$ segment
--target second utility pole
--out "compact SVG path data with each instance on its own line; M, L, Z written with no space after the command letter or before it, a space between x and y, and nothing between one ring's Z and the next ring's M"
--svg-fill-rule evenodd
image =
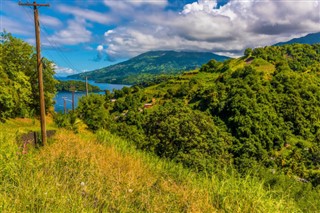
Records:
M41 132L42 144L45 145L47 141L46 132L45 103L44 95L43 80L42 65L40 43L40 26L38 8L36 7L43 6L51 6L48 4L38 4L34 1L33 3L19 3L20 6L33 6L34 12L35 33L36 39L37 62L38 78L38 82L40 101L40 112Z
M86 96L88 96L88 77L86 75Z

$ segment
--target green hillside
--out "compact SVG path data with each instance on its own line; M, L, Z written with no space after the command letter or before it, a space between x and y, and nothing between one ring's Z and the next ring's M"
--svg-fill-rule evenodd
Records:
M79 78L84 79L86 76L90 79L99 82L113 83L120 84L134 84L142 82L147 80L151 80L157 76L155 75L170 75L180 73L184 71L192 70L199 67L210 60L213 59L220 61L228 60L228 57L216 55L211 53L197 52L186 52L164 51L153 51L142 54L127 61L103 68L96 70L75 75L68 76L71 78Z
M320 32L316 33L312 33L307 35L303 37L297 38L295 38L286 42L280 42L274 45L275 46L279 46L289 44L299 43L304 44L313 44L320 43Z
M247 49L244 57L223 62L210 61L198 71L189 72L146 88L133 87L120 90L105 96L91 96L81 99L77 111L79 117L94 131L104 128L128 140L138 148L153 153L162 158L172 160L198 172L211 173L218 173L226 167L236 169L239 174L245 175L250 174L265 183L265 187L274 190L284 190L291 188L287 193L289 197L294 199L303 211L314 211L320 208L319 196L320 178L320 75L320 44L310 45L295 44L276 47L257 48L253 50ZM110 99L118 99L112 103ZM97 109L93 112L89 109Z

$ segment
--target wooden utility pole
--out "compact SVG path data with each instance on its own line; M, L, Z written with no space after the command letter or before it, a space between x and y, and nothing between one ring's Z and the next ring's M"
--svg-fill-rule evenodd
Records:
M40 100L40 113L41 133L42 141L43 145L45 145L47 141L46 133L45 106L44 94L43 83L42 62L41 57L40 33L40 25L39 18L38 7L45 6L47 7L51 5L47 4L38 4L34 1L33 3L23 3L19 2L20 7L21 6L33 6L34 12L34 17L35 31L36 41L37 61L38 81L39 92Z
M70 89L72 92L72 110L74 113L74 110L75 106L74 108L75 104L74 96L75 90L75 86L71 86Z
M64 103L64 114L67 114L66 99L66 97L63 97Z
M88 77L86 75L86 96L88 96Z

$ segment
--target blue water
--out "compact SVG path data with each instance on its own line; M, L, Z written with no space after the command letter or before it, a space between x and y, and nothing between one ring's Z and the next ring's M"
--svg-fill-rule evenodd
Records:
M54 108L56 112L63 112L64 110L64 97L66 100L66 107L68 110L72 110L72 93L70 92L58 92L55 97L54 99L55 103ZM120 89L124 87L124 86L128 86L129 87L130 85L113 84L103 83L95 83L94 81L90 80L88 80L88 83L92 85L97 86L102 90L104 90L102 92L98 92L98 94L105 94L105 90L107 90L111 91L114 89ZM87 95L86 94L85 92L75 92L75 108L77 107L79 99L83 96ZM64 81L71 80L78 80L79 82L79 79L71 79L60 77L56 77L56 79Z

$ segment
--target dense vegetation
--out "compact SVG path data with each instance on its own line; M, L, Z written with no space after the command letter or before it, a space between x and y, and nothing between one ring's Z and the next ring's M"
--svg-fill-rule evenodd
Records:
M320 182L320 75L320 44L308 45L295 44L278 47L269 47L246 50L244 57L223 62L211 61L202 67L199 72L190 72L144 89L135 86L101 96L91 96L83 98L79 103L78 114L90 127L90 122L94 123L93 130L105 128L133 142L137 148L149 151L161 157L173 160L197 171L202 171L218 173L227 165L236 169L241 174L247 174L255 171L253 175L261 178L266 182L265 186L277 190L284 190L289 186L293 190L288 195L295 199L303 210L320 208L319 196ZM144 103L152 103L152 108L144 109ZM103 114L105 119L94 122L92 122ZM116 98L117 102L111 103L111 98ZM83 104L90 102L90 107ZM100 109L96 111L90 110L94 108ZM313 206L308 205L312 200Z
M4 31L0 36L0 51L1 55L0 60L0 121L7 118L20 117L28 117L38 115L40 110L39 108L38 77L36 66L36 56L34 48L27 43L19 39L15 38ZM53 77L54 72L52 64L53 63L43 57L42 61L43 65L43 71L44 85L46 109L48 111L53 105L53 100L56 90L55 86L57 82Z
M75 75L69 77L76 78L80 78L84 79L86 76L90 79L100 82L123 84L135 84L139 83L153 80L158 78L158 75L169 75L181 73L185 71L194 69L198 67L212 59L216 60L221 61L228 59L228 57L216 55L211 53L199 52L186 52L164 51L153 51L142 54L127 61L103 68L96 70Z
M77 91L86 91L86 83L81 81L69 80L67 81L59 81L59 85L58 83L56 86L57 91L71 91L71 87L75 87L73 88ZM91 92L97 92L101 91L99 87L94 85L88 84L88 91Z

